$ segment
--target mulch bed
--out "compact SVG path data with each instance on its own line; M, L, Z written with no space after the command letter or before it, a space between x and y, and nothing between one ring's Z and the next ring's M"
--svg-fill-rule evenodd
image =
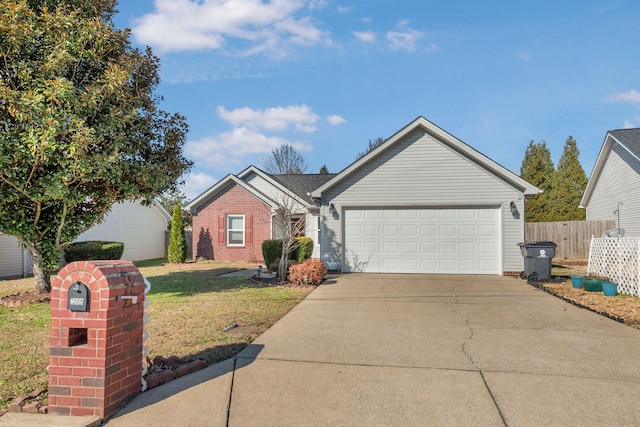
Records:
M581 308L585 308L602 315L634 328L640 329L640 298L627 295L620 294L614 297L604 296L603 292L588 292L581 288L573 288L570 281L562 283L551 283L543 282L533 283L531 284L549 293L575 305Z

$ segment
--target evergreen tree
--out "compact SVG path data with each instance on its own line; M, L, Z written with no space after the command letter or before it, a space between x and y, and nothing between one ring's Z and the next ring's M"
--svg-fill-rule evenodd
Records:
M180 205L175 205L173 209L173 213L171 226L170 241L168 251L168 261L172 263L185 263L187 252L187 246L184 232L182 216L182 209Z
M552 179L552 188L549 194L549 221L578 221L587 219L585 209L579 208L580 201L587 184L587 177L578 159L579 151L577 147L577 142L570 135L565 143L563 152Z
M549 221L550 216L548 211L549 207L549 194L552 188L552 180L554 172L554 165L552 161L550 152L544 140L536 144L531 140L525 152L520 172L520 177L544 192L538 195L530 195L525 197L525 222L538 222Z

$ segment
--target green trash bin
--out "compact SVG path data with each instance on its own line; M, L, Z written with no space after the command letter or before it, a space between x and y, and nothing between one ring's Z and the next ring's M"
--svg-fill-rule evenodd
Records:
M557 245L553 242L549 241L541 241L537 242L523 242L517 244L520 246L522 255L524 259L524 271L520 272L520 277L529 281L536 281L551 280L551 274L552 260L555 255Z

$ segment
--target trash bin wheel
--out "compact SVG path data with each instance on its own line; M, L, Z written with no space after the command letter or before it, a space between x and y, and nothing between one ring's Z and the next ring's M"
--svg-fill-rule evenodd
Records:
M519 277L523 280L525 280L527 278L526 273L525 271L521 271L519 275Z
M529 276L527 278L528 281L537 282L538 280L538 276L536 272L529 274Z

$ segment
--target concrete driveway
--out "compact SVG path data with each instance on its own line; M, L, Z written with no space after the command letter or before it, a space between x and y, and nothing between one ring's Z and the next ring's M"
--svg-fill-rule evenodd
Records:
M389 425L546 425L640 425L640 331L569 304L513 278L490 276L391 275L353 274L333 279L319 288L233 360L222 363L144 393L107 424L111 425L228 425L232 426Z

